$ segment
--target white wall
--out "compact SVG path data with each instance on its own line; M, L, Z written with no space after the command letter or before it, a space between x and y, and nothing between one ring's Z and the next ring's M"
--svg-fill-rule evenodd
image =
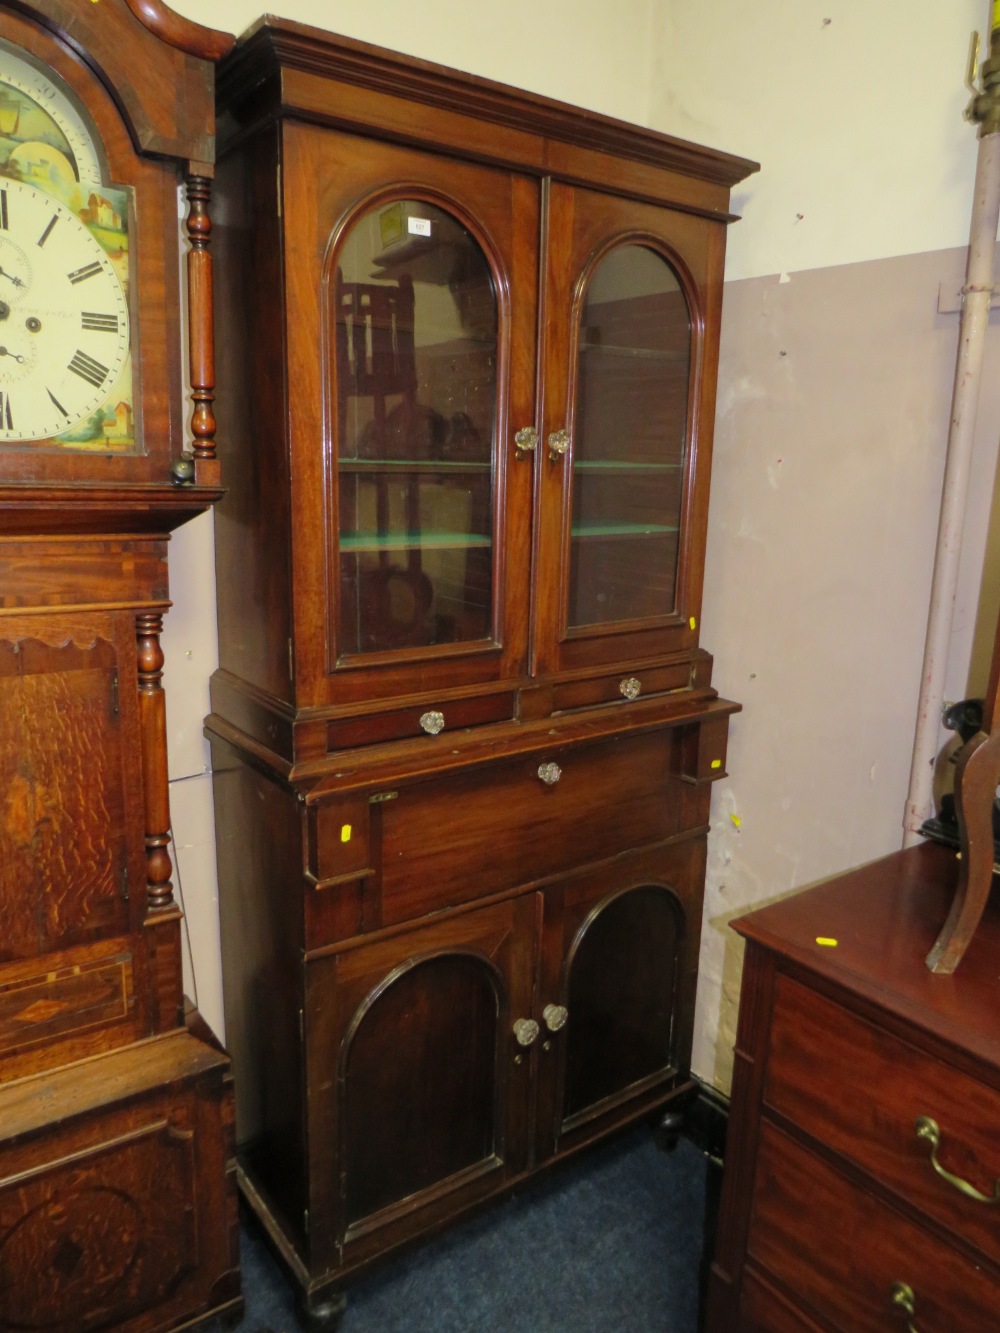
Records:
M738 188L733 207L745 219L731 231L726 278L735 279L945 248L966 243L977 137L961 116L970 96L963 85L971 31L985 28L990 14L985 0L758 0L748 5L742 0L660 0L653 52L650 122L653 127L759 160L763 171Z
M282 14L638 122L757 159L764 169L736 192L730 242L703 640L716 655L716 683L746 709L734 722L728 781L716 792L694 1070L727 1084L740 959L726 922L742 908L899 845L958 318L935 313L938 271L954 267L967 234L976 135L961 119L969 31L987 19L986 0L756 0L621 0L611 11L603 0L511 0L502 8L439 0L414 5L284 0ZM165 633L173 813L202 1010L222 1030L209 781L200 729L214 657L210 517L179 531L171 555L172 610ZM952 692L962 695L998 425L983 424L951 673ZM918 266L912 280L927 285L897 310L894 285L911 273L862 262L929 251L942 253L941 263ZM240 31L259 13L257 0L228 0L210 11L213 25ZM853 320L819 271L842 265L857 309ZM205 5L175 0L176 11L202 21Z
M702 639L716 654L717 687L746 706L733 723L728 780L715 791L694 1067L725 1088L729 1080L742 952L727 923L744 909L899 847L915 719L959 318L937 312L938 284L962 285L976 153L976 132L961 116L970 95L963 85L971 30L990 18L986 1L757 0L751 7L733 0L665 1L660 9L650 116L653 126L757 158L763 169L737 190L733 208L744 216L730 231ZM1000 419L1000 402L991 388L980 414L946 692L964 698ZM996 328L987 351L987 368L1000 359Z

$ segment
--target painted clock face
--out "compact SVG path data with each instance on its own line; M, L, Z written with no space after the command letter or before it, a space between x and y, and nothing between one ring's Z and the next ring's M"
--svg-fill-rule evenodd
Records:
M106 183L99 140L73 94L54 74L17 49L0 40L0 445L26 443L51 448L118 453L136 453L129 307L129 191Z
M61 202L24 182L0 181L0 440L52 438L81 425L98 412L118 382L129 352L129 323L126 297L108 254L84 223Z

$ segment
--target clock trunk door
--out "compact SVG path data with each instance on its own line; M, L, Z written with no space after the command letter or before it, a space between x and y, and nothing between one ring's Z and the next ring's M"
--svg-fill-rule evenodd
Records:
M544 672L631 661L696 647L711 420L705 405L707 365L714 364L715 350L704 347L705 305L716 293L722 241L699 219L554 183L551 189L545 279L545 383L535 613L534 670Z
M416 669L433 689L503 681L524 672L526 661L532 455L514 444L518 431L533 424L534 354L537 269L531 250L538 223L538 185L524 178L345 135L292 125L284 133L285 180L310 182L310 189L288 189L285 201L290 384L293 508L302 518L294 536L297 598L295 668L298 701L323 704L411 691Z

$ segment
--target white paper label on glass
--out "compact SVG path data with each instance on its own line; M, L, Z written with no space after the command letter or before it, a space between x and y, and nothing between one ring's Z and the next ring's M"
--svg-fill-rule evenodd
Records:
M407 221L409 235L410 234L427 237L431 236L431 223L430 219L419 218L415 217L409 217Z

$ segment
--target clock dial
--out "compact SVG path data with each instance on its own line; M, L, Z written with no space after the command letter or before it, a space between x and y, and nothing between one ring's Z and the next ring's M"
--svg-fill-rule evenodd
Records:
M124 429L114 415L118 405L112 398L109 415L104 410L129 359L129 324L127 300L111 257L86 224L59 200L24 182L0 178L0 441L50 439L88 423L91 447L100 447L103 432ZM127 400L121 408L131 414ZM123 426L131 434L130 421Z
M4 171L49 189L59 186L66 192L73 184L88 189L101 185L102 172L92 133L70 94L53 78L52 74L6 43L0 41L0 162L5 162Z

